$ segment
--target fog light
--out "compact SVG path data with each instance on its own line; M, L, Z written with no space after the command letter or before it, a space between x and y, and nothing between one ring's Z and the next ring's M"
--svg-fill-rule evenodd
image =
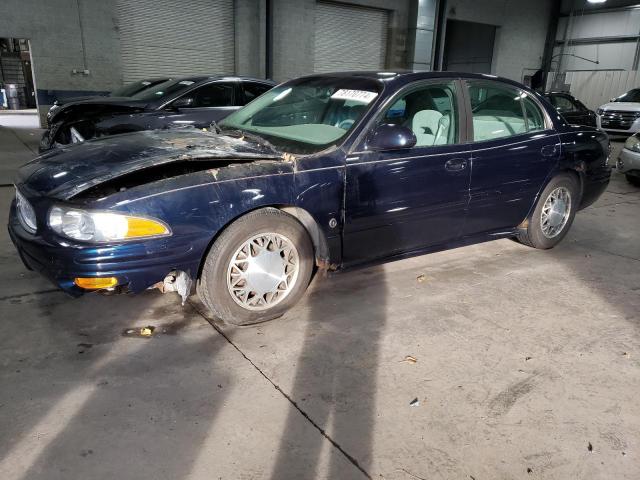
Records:
M118 283L117 277L91 277L87 278L83 277L78 277L74 279L74 284L81 288L91 290L108 288L116 286Z

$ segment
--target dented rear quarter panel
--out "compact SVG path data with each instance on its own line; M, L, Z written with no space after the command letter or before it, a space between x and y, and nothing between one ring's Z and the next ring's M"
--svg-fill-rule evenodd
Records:
M581 193L580 209L584 209L596 201L606 188L609 183L612 169L609 163L610 147L608 134L593 127L571 125L564 123L557 126L561 145L561 153L558 168L555 172L562 171L571 171L576 173L580 179Z

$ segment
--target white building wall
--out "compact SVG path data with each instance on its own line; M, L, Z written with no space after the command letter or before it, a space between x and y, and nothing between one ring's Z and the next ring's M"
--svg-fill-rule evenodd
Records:
M567 44L564 49L561 61L558 56L563 48L558 44L554 49L554 55L558 60L552 65L552 69L564 71L579 70L633 70L634 66L634 60L637 54L638 41L612 42L617 37L631 37L640 35L640 8L598 13L585 13L576 10L572 16L559 18L556 40L561 42L567 35L567 39L580 41L593 40L591 44Z
M492 73L497 75L522 82L524 74L530 74L541 67L542 60L551 11L551 2L556 0L538 0L534 2L527 0L449 0L447 4L447 18L457 20L489 24L497 27L492 64Z
M570 93L581 100L586 106L594 110L618 96L634 88L640 87L640 71L581 71L579 72L568 72L566 78L567 85L570 85Z

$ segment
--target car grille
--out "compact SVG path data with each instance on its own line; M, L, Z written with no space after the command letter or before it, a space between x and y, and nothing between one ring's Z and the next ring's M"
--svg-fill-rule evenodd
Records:
M636 119L640 118L640 112L607 110L603 112L601 116L601 124L602 128L618 129L623 130L629 130Z

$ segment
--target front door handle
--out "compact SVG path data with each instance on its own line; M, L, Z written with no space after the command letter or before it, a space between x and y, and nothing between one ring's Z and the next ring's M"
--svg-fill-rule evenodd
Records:
M457 159L452 159L448 160L445 164L445 168L447 171L454 172L458 172L464 170L467 166L467 160L465 159L455 158Z

